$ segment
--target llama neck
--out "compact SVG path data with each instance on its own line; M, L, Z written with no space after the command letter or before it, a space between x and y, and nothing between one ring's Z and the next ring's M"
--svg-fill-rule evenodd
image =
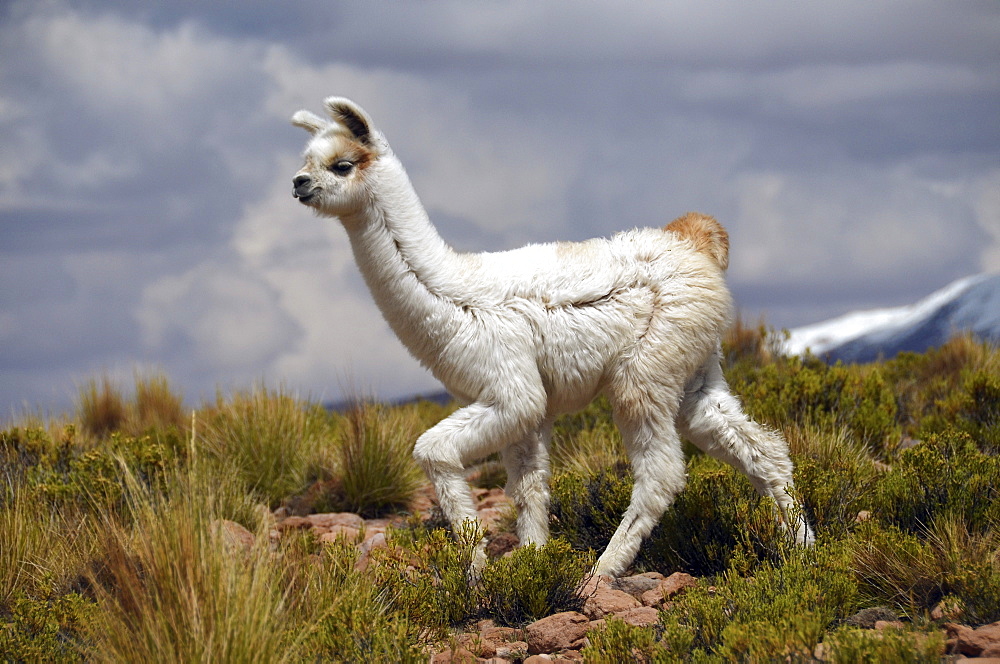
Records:
M381 165L378 190L366 210L356 216L343 218L358 266L383 316L406 347L425 365L430 365L442 342L450 338L458 310L453 299L447 296L448 287L462 271L460 257L437 233L401 165L393 159Z

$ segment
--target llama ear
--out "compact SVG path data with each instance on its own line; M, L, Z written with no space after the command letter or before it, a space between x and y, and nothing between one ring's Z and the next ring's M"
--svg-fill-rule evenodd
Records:
M369 145L374 144L374 140L371 118L357 105L348 99L340 97L328 97L324 102L325 107L330 116L339 124L349 131L354 137L364 144Z
M293 115L290 122L295 126L305 129L311 133L315 134L325 129L330 124L318 116L306 110L300 110Z

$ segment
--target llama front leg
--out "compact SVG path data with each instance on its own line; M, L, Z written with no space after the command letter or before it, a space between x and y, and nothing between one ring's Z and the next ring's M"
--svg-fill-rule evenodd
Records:
M789 492L793 488L792 465L785 441L775 432L769 431L752 420L744 413L739 401L730 391L721 369L718 356L713 356L689 383L682 403L678 422L682 433L688 440L708 454L735 467L747 476L758 493L775 499L780 513L782 525L790 530L796 544L811 546L814 542L814 535L806 520L803 508Z
M549 511L549 460L548 447L552 431L552 419L547 419L537 430L530 433L520 441L502 450L502 457L507 473L506 493L518 510L516 531L522 545L531 544L543 545L547 540L549 533L548 525Z
M415 446L413 456L424 470L434 487L441 509L457 535L469 521L481 528L463 472L466 464L500 450L525 436L527 431L537 427L543 416L544 400L513 399L500 401L474 403L457 411L420 436ZM485 562L485 542L480 542L474 566L479 569Z

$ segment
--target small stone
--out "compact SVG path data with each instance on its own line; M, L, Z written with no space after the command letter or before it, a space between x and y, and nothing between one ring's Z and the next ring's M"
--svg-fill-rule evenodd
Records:
M697 587L697 579L689 574L682 572L675 572L668 577L660 584L660 588L663 594L664 599L669 600L681 594L690 588Z
M519 537L512 533L499 533L488 542L486 549L487 555L491 558L497 558L515 549L520 543Z
M586 615L573 611L554 614L528 625L525 629L526 638L529 654L549 653L564 650L582 647L582 642L589 628L590 621Z
M353 543L358 538L360 531L356 528L345 526L334 526L327 532L319 536L319 541L323 543L332 543L341 540Z
M654 588L643 593L639 599L644 606L657 606L668 600L675 598L689 589L697 586L697 579L689 574L681 572L676 572L664 579Z
M932 620L940 621L941 620L947 620L953 622L959 619L963 614L961 603L954 599L950 600L946 599L938 603L932 610L930 615Z
M877 621L896 621L898 617L894 611L885 607L872 607L860 611L845 620L846 625L867 629L874 629Z
M855 519L855 523L861 523L870 520L871 516L870 511L866 510L862 510L857 513Z
M905 628L905 626L903 622L896 620L889 621L885 620L879 620L874 623L874 629L878 631L883 631L887 629L897 629L901 630Z

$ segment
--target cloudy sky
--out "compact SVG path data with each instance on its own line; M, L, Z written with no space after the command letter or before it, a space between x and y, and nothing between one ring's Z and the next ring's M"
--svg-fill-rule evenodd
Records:
M1000 4L993 0L770 2L370 2L7 0L0 2L0 421L25 411L67 409L80 382L105 372L131 380L133 369L162 369L190 403L261 380L315 399L336 400L346 389L389 397L438 390L434 380L407 356L371 303L337 222L315 218L291 198L291 180L307 135L287 122L292 113L334 94L352 97L369 111L403 161L442 235L461 250L497 250L533 242L591 237L637 226L660 225L690 209L714 214L729 228L733 241L730 281L743 316L782 328L810 323L855 309L908 303L964 275L1000 269Z

